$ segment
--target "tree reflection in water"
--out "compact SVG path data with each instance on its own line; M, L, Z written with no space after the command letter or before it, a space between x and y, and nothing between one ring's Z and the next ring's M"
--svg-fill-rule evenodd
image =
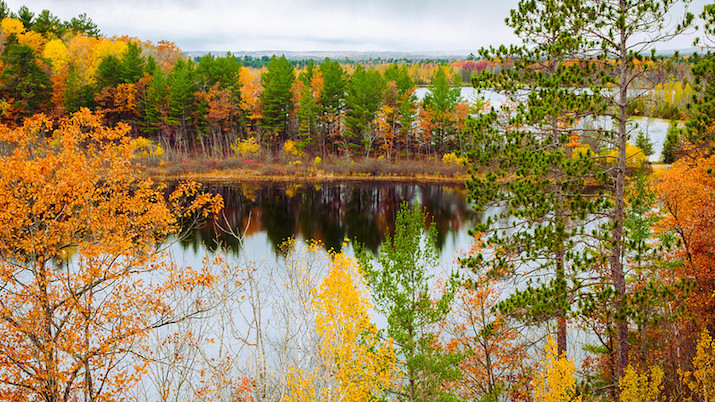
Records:
M221 194L224 199L225 207L219 221L224 227L228 224L234 231L250 237L264 231L275 253L279 253L279 246L287 238L315 239L322 242L326 249L340 251L345 239L362 243L371 251L376 252L387 230L393 231L398 207L403 200L411 204L419 202L436 224L438 249L443 250L449 236L473 226L482 217L468 206L464 186L427 183L352 182L304 183L299 184L280 182L254 182L250 183L204 184L204 191ZM215 250L221 245L237 253L240 249L237 239L221 231L212 223L189 232L181 241L182 248Z

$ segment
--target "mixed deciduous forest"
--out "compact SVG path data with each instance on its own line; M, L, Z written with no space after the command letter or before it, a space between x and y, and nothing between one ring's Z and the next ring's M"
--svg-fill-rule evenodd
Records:
M505 21L523 43L480 50L478 58L450 63L345 63L329 60L296 63L274 56L258 69L229 54L191 60L169 41L153 44L134 38L105 38L86 14L63 22L49 11L11 10L0 4L0 399L57 401L144 400L339 401L571 401L710 401L715 393L715 238L715 56L715 4L696 11L704 54L658 58L649 50L673 37L696 31L696 17L675 0L523 0ZM324 250L318 242L285 241L278 266L217 250L195 266L187 266L170 253L165 243L204 223L211 222L240 245L244 234L226 224L221 196L204 193L198 183L159 184L146 175L145 169L190 158L259 162L282 154L291 165L318 171L326 159L396 161L429 158L466 169L467 198L475 210L494 210L472 229L473 244L446 270L439 266L434 227L419 206L403 205L378 251L355 242L354 255ZM644 114L674 119L663 152L664 163L654 168L645 162L650 143L630 122L631 117ZM466 79L480 93L498 93L507 100L498 108L481 99L462 100L459 88ZM428 86L421 101L414 95L418 85Z

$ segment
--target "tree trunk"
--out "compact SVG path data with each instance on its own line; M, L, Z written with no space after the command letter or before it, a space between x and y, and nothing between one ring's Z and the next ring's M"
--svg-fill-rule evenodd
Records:
M628 364L628 326L624 303L626 294L626 287L624 271L621 259L622 249L626 170L627 122L627 93L629 81L629 76L627 46L627 26L620 27L619 59L620 63L618 111L617 145L618 155L615 173L615 205L613 217L612 241L610 261L612 279L616 294L615 306L616 314L616 351L617 355L616 364L616 372L618 379L622 376ZM627 13L626 0L619 0L620 13Z

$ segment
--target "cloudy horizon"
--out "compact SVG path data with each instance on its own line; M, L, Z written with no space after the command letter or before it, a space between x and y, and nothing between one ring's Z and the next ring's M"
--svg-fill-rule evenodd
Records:
M272 0L126 0L119 2L112 0L43 0L13 1L5 1L13 12L24 5L37 14L45 8L65 21L85 12L99 27L104 36L128 35L155 42L162 40L173 42L184 51L240 52L261 51L361 51L418 52L447 51L476 52L480 47L516 43L516 39L504 22L511 8L516 6L518 0L485 3L480 1L454 0L299 0L292 1ZM663 49L687 48L692 42L692 38L681 38L659 47ZM698 0L693 3L692 10L699 12L707 0Z

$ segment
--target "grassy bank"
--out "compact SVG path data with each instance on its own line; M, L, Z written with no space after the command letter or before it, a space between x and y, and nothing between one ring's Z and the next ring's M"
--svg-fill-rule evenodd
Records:
M211 158L183 158L172 161L142 160L139 164L142 171L149 176L158 180L172 180L191 179L203 181L250 181L257 180L292 181L370 180L401 181L465 182L468 170L458 161L450 160L445 161L428 158L391 161L381 158L377 159L369 158L348 159L343 157L309 158L296 157L290 158L263 155L259 157Z

